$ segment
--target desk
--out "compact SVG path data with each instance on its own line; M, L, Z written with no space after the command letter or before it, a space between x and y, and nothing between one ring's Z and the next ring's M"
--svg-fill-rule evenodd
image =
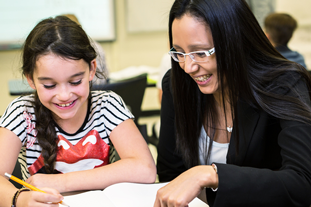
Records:
M34 92L34 89L31 88L28 83L26 79L16 79L12 80L9 80L8 84L9 86L9 91L10 95L15 96L25 95L30 94Z

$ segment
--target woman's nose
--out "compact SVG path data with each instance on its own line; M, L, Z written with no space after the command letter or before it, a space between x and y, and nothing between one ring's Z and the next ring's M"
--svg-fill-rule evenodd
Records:
M198 66L195 61L192 60L188 54L185 58L184 66L183 68L185 72L189 74L194 72L197 71L198 67Z

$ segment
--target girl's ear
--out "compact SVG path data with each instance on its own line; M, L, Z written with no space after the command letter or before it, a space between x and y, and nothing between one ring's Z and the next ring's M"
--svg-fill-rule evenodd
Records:
M96 59L92 60L90 64L90 68L89 81L92 81L94 77L96 72L97 64Z
M32 89L36 90L35 84L34 83L33 78L28 75L26 76L27 80L27 81L29 85Z

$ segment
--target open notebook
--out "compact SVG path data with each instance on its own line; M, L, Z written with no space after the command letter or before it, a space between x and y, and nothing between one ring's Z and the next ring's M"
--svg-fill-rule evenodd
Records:
M85 207L87 206L98 207L153 207L156 196L156 193L158 189L167 184L167 183L146 184L128 183L118 183L108 187L102 191L89 191L82 193L68 196L64 196L64 202L73 207ZM189 205L189 207L208 207L208 205L196 197ZM60 207L64 207L61 204Z

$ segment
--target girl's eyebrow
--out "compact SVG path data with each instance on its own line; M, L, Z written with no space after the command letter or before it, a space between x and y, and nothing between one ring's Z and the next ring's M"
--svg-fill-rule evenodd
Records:
M86 73L84 72L79 72L81 73L77 73L71 76L70 78L72 78L84 75ZM54 80L52 78L46 77L38 77L38 80L44 81L45 80Z

